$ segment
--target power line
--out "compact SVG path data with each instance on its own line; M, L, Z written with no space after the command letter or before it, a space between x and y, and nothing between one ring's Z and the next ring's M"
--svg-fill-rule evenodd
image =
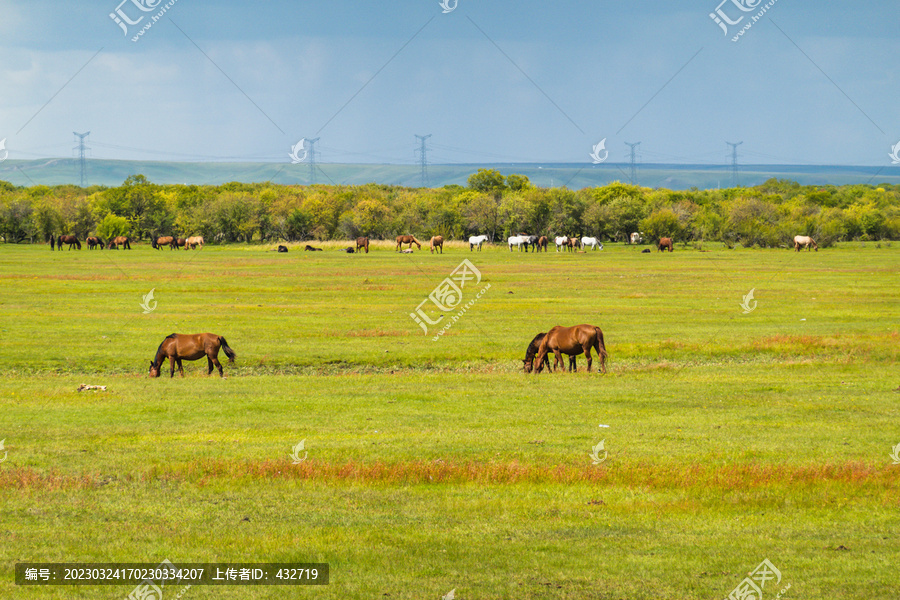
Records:
M78 139L77 141L79 145L75 149L79 151L80 181L81 188L85 186L86 161L85 156L85 152L86 148L84 142L85 137L90 136L90 131L83 133L72 132Z
M420 147L418 151L420 156L421 176L421 187L428 187L427 160L426 154L427 150L426 145L426 140L432 136L432 134L430 134L423 136L416 134L414 136L420 140Z
M736 143L725 142L732 147L732 173L733 177L732 186L734 188L738 187L738 175L737 152L737 146L741 145L743 141Z
M632 185L637 185L635 150L636 146L640 145L642 142L632 143L625 142L626 145L630 146L630 179Z

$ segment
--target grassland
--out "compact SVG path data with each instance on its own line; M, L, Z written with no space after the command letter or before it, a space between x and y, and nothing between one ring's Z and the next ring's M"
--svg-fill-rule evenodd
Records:
M440 598L453 588L457 598L722 599L766 557L782 571L784 598L897 598L899 550L900 469L888 455L900 441L898 247L845 244L819 252L677 247L673 254L640 254L640 248L610 245L600 253L534 255L487 247L481 254L451 243L444 255L398 255L385 243L365 255L346 255L330 244L324 252L276 254L258 246L208 246L201 251L49 251L48 247L0 246L0 436L9 455L0 465L1 598L123 598L133 587L15 587L11 577L16 561L77 562L329 562L332 582L326 588L192 587L182 598ZM524 376L519 362L532 335L554 325L584 322L602 326L611 358L609 374L580 373ZM185 379L147 379L147 365L163 336L176 331L221 333L239 355L223 379L205 376L205 363L185 363ZM470 258L491 288L436 342L408 316L464 258ZM295 466L288 454L303 439L309 458ZM608 454L594 465L588 453L602 439ZM157 308L145 315L139 303L152 288ZM754 310L746 315L739 304L752 288ZM107 385L107 391L76 392L81 383Z

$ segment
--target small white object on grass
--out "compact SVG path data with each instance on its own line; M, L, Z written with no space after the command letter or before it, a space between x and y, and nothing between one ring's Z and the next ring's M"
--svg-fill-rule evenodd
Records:
M599 427L602 428L607 428L611 427L609 425L599 424Z

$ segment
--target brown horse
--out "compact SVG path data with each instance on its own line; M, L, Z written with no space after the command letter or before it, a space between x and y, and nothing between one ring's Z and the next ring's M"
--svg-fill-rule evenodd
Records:
M444 241L442 236L433 236L430 241L430 247L431 253L434 253L436 247L440 250L441 255L443 251L443 243Z
M111 240L110 240L108 245L109 249L116 249L120 245L125 249L131 249L130 242L129 238L124 236L118 236Z
M540 344L537 355L537 362L538 366L534 373L540 373L543 366L543 360L551 350L555 355L558 363L562 364L561 352L571 356L575 356L584 352L587 358L588 366L587 371L591 371L592 362L591 349L595 350L598 355L602 372L606 372L605 362L608 357L601 329L592 325L583 324L570 327L555 326L546 334Z
M567 243L568 250L573 251L577 248L581 249L581 243L580 238L569 237Z
M186 239L184 238L175 238L174 242L173 243L173 248L181 248L186 247Z
M73 235L60 235L57 240L57 247L61 250L63 244L66 244L70 247L67 249L71 250L73 246L77 246L77 249L81 250L81 244L77 237Z
M158 250L165 246L169 246L171 250L176 248L175 243L175 238L171 236L164 236L151 241L152 247Z
M51 251L54 251L56 243L56 237L52 235L51 234L50 239Z
M229 347L224 337L209 333L193 334L177 334L173 333L165 338L156 352L155 359L150 362L149 377L159 377L161 373L162 363L165 358L169 358L170 368L170 377L174 377L174 373L176 362L180 375L184 377L182 360L197 360L206 355L208 362L208 375L212 373L214 366L218 368L220 377L224 377L222 366L217 357L221 347L232 364L237 354Z
M666 237L659 240L658 247L658 251L665 251L667 248L669 252L673 252L673 242L671 238Z
M370 252L369 251L369 237L358 237L356 240L356 252L359 253L360 249L364 248L366 253Z
M534 359L539 349L539 345L547 333L538 333L535 337L529 344L526 350L526 355L523 364L525 373L532 373L534 366ZM577 371L576 356L569 356L569 371ZM542 363L546 365L549 373L551 369L549 361L549 356L545 355ZM552 370L558 370L560 366L559 360L557 359Z
M196 249L198 245L202 249L204 242L203 236L191 236L186 239L185 249Z
M545 236L540 236L537 241L537 250L539 251L543 250L545 252L547 251L548 243L548 238Z
M409 250L414 242L421 251L421 243L412 235L401 235L396 237L396 241L397 245L395 251L401 249L403 244L409 244Z
M105 246L103 241L99 237L91 236L86 239L86 243L88 244L89 250L93 250L95 247L99 246L100 249L104 249Z

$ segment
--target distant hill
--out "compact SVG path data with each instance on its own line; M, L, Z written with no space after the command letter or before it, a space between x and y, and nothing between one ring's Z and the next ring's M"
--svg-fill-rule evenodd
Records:
M290 184L308 184L312 181L308 164L206 162L198 163L144 161L88 160L86 175L86 185L118 186L130 175L143 174L152 182L162 184L222 184L230 181ZM629 181L630 166L626 164L567 164L507 163L503 164L470 164L428 165L428 186L433 187L455 184L465 185L468 176L480 168L495 168L505 175L516 173L527 175L533 184L545 187L566 186L571 189L603 185L612 181ZM741 165L738 183L743 186L757 185L770 178L787 179L806 185L839 185L859 183L883 183L900 184L900 166L864 167L806 165ZM643 164L638 169L637 180L641 186L679 190L694 187L701 189L732 187L732 174L730 165L687 165ZM416 165L382 164L347 164L321 163L316 166L315 183L351 184L376 183L418 187L422 184L420 167ZM20 186L78 184L80 180L77 159L43 159L26 161L8 160L0 163L0 179Z

